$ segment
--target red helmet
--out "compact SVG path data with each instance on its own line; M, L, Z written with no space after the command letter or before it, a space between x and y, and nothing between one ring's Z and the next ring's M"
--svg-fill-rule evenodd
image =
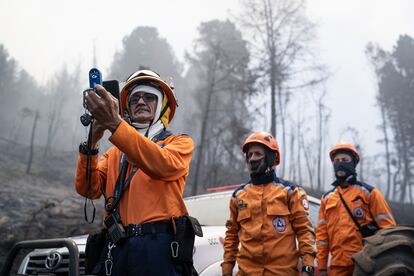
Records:
M330 151L330 153L329 153L331 161L335 160L334 159L334 157L338 151L347 151L351 153L354 156L357 163L360 161L360 157L358 152L356 148L353 144L346 142L340 142L336 144L335 144Z
M247 153L248 147L249 144L254 143L259 143L265 146L270 149L276 153L276 157L275 161L274 166L276 166L280 164L280 153L278 144L276 140L273 136L273 135L267 132L261 131L252 134L246 139L242 146L243 153Z
M162 105L162 109L167 108L166 112L162 116L161 120L165 125L169 123L172 119L175 113L176 108L178 105L172 87L162 80L158 74L150 70L140 70L133 73L127 80L125 84L120 93L121 114L123 115L128 108L127 106L128 96L132 87L141 82L151 82L156 84L163 92L165 96ZM168 107L165 106L168 105Z

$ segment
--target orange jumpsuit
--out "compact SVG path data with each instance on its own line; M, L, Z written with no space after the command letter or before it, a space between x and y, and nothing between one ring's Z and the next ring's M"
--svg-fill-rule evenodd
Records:
M388 228L396 225L390 208L379 190L367 184L358 181L357 183L346 188L336 187L322 196L316 232L317 234L317 250L318 270L327 270L329 252L332 256L331 263L331 275L352 275L354 267L351 255L363 249L362 237L360 232L342 203L337 190L341 193L350 210L361 226L369 223L375 220L380 228Z
M297 268L299 256L302 257L304 265L314 266L314 232L309 219L306 213L304 205L307 198L305 193L301 192L299 188L283 180L279 180L272 183L256 185L252 184L244 184L234 192L230 204L230 218L226 225L227 229L224 244L224 260L222 264L222 274L230 274L237 260L239 268L239 275L300 275Z
M187 213L182 196L189 171L189 167L194 147L192 140L189 136L178 136L172 135L156 143L143 136L132 127L123 121L109 139L115 146L110 148L98 161L98 155L92 156L92 184L89 191L86 179L86 155L80 154L78 158L78 165L75 183L77 192L81 195L94 199L101 197L101 187L103 187L107 197L112 196L119 171L121 151L127 155L128 159L137 165L139 169L133 177L129 187L122 196L119 209L122 221L125 226L129 224L139 224L153 221L168 220L173 216L177 217ZM129 165L126 177L132 170L132 165Z

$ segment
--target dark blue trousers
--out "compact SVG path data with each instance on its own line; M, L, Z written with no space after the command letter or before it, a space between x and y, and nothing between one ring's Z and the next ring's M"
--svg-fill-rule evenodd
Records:
M181 276L176 270L172 259L170 246L172 239L172 234L162 233L157 233L130 238L113 248L111 254L113 259L112 276L122 276L126 275L135 276ZM107 259L108 247L106 246L101 255L101 260L94 269L94 273L99 271L99 275L105 275L105 262Z

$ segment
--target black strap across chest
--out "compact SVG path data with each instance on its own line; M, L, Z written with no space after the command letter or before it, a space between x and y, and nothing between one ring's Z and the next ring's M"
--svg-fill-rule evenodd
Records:
M357 220L353 215L351 211L343 198L342 194L341 194L338 189L337 191L338 193L341 201L349 215L359 230L360 231L362 231L361 225L359 224Z
M119 169L119 174L115 186L112 198L108 198L106 204L105 202L105 207L108 212L114 212L118 207L123 194L129 186L133 177L139 168L135 165L130 173L126 179L127 172L129 163L126 159L126 156L123 152L121 155ZM159 141L163 140L172 135L172 133L165 130L153 137L152 141L155 143ZM160 144L160 147L164 147L164 144Z

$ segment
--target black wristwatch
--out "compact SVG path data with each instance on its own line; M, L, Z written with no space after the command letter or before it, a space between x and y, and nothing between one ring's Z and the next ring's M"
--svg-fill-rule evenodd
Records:
M302 268L302 272L306 272L310 274L312 276L314 275L314 268L311 266L306 265L308 266L303 266Z
M79 145L79 151L81 154L90 155L94 155L98 154L99 150L98 148L92 149L88 149L87 142L84 142Z

